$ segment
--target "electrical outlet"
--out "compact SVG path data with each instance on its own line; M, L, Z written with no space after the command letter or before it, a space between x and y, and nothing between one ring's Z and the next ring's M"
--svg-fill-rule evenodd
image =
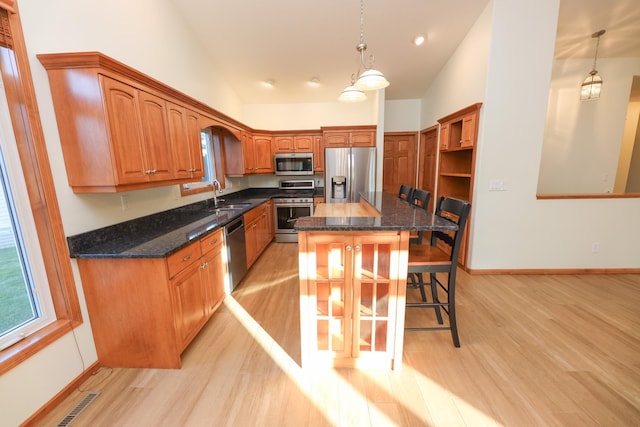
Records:
M600 244L598 242L594 242L593 244L592 242L592 253L595 254L599 253L600 251Z
M505 191L505 184L503 180L497 179L491 179L489 183L489 191Z

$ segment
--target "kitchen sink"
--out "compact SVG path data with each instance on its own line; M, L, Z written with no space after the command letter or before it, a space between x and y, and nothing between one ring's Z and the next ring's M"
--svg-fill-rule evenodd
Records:
M237 203L235 204L227 204L222 206L221 205L219 209L243 209L251 206L251 204L249 203Z
M244 209L252 205L248 203L239 203L237 204L232 204L224 205L214 208L209 209L209 211L218 214L237 211Z

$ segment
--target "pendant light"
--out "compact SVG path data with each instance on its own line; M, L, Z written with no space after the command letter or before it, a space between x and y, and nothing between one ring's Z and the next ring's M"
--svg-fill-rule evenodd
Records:
M363 101L367 99L366 95L363 91L358 89L354 87L355 75L352 75L351 84L342 91L338 98L339 101L344 102L359 102Z
M364 0L360 0L360 38L359 42L356 46L356 50L359 52L360 60L358 71L354 76L352 74L351 85L344 89L338 100L346 102L357 102L367 99L363 91L369 91L378 90L386 87L390 84L381 71L379 71L373 68L374 59L374 55L370 55L368 67L365 64L364 56L367 46L364 40ZM357 81L354 77L358 76ZM362 68L363 72L359 73Z
M581 87L581 92L580 99L584 100L599 99L603 81L598 74L596 66L597 57L600 38L607 30L600 30L592 34L592 38L597 38L593 67L589 74L582 84Z

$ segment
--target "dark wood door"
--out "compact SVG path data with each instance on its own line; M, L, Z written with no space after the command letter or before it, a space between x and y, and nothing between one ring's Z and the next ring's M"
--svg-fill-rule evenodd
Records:
M394 194L397 193L400 185L404 183L415 187L416 177L417 138L417 134L412 132L400 132L396 133L385 133L384 141L383 176L383 191Z

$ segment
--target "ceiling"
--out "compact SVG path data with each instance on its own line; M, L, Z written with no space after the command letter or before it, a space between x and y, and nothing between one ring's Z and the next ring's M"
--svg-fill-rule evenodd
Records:
M329 0L309 1L293 0L247 1L231 0L171 0L208 51L216 68L234 89L243 103L295 103L334 102L358 69L359 57L355 47L360 37L360 2L356 0ZM404 0L400 3L384 0L364 0L364 39L368 46L366 54L375 54L375 68L383 71L390 83L384 95L388 100L421 98L434 78L465 36L489 0ZM632 55L640 57L640 8L637 0L561 0L556 57L563 58L592 57L596 48L590 34L602 28L608 30L601 40L599 57ZM421 47L413 46L412 39L419 34L425 35L427 40ZM316 88L308 84L313 77L320 81ZM273 80L273 87L263 85L266 80Z

